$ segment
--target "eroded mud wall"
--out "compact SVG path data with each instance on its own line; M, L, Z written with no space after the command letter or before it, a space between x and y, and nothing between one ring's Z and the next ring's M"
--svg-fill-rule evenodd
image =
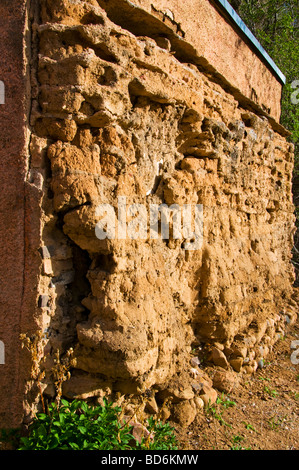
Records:
M199 399L212 392L212 382L205 374L201 356L209 359L215 366L232 373L252 373L266 356L287 322L293 322L296 316L295 303L291 300L294 275L291 260L294 226L291 184L293 149L286 140L283 128L237 96L197 64L189 49L176 56L175 43L166 35L162 20L160 35L156 18L154 34L138 37L129 24L119 26L106 14L104 2L91 1L39 0L32 9L32 35L30 139L30 178L40 197L41 242L39 247L40 273L37 290L39 295L35 313L44 342L42 387L45 397L55 398L55 359L58 350L61 358L73 349L70 377L63 384L63 396L100 399L113 393L138 394L150 389L159 402L168 396L194 410L202 405ZM98 207L107 203L119 214L119 197L126 197L127 206L140 203L150 215L150 204L201 205L203 210L203 245L197 250L186 249L184 238L99 239L94 231L100 218ZM27 397L29 416L34 391L31 387Z

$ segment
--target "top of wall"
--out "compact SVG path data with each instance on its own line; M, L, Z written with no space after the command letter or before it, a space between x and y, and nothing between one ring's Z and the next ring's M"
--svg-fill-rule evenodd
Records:
M286 84L286 77L277 66L273 60L252 33L227 0L214 0L214 4L219 7L220 13L226 18L228 22L231 22L232 26L236 28L237 32L239 32L240 36L244 37L245 41L249 41L249 45L260 56L262 61L267 65L272 72L282 84Z
M255 109L279 123L281 111L281 93L285 77L226 0L161 0L98 0L113 21L139 35L147 35L151 36L160 35L168 37L177 58L185 62L193 62L235 95L241 104Z

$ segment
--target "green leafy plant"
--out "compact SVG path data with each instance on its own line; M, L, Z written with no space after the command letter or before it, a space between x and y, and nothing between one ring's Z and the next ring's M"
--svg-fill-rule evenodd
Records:
M21 438L19 450L105 450L156 449L177 449L177 444L173 429L168 425L149 419L149 425L150 437L139 442L132 436L132 425L123 419L121 408L105 401L102 406L92 406L83 401L75 400L71 403L66 400L62 399L59 407L55 402L48 406L48 413L39 413L29 428L29 436Z
M272 430L279 431L279 429L286 421L286 416L281 417L279 416L272 416L272 417L268 419L268 423Z
M269 388L271 387L265 386L264 388L264 392L268 394L272 397L274 398L280 394L274 389Z
M255 432L257 432L255 428L250 424L243 421L243 425L244 424L246 429L251 430Z
M216 403L219 404L225 408L225 409L229 407L237 405L236 404L236 402L232 400L231 401L227 395L226 398L223 392L221 395L221 397L217 397L217 399Z
M165 423L155 420L152 416L148 420L147 430L154 436L153 440L144 439L141 443L141 449L158 450L178 450L178 443L172 427L169 423Z
M270 381L270 378L264 377L258 377L259 380L264 381Z
M247 448L243 447L240 443L243 439L244 441L244 437L240 436L241 435L237 435L233 437L232 440L233 445L230 448L230 450L251 450L251 447Z
M218 397L215 404L211 405L210 401L206 409L207 413L211 414L217 420L218 420L221 425L225 425L226 426L231 427L231 425L225 421L222 415L224 410L219 409L222 408L226 409L229 407L234 406L237 404L235 402L231 400L223 394L222 393L221 397Z

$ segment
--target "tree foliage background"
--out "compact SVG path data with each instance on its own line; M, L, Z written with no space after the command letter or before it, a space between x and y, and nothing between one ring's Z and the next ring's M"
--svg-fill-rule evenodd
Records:
M286 84L283 88L281 106L282 104L281 123L292 133L289 139L295 146L295 162L293 180L293 190L295 210L297 218L297 230L299 227L299 4L298 0L231 0L231 5L236 11L259 41L286 77ZM296 270L297 278L296 284L299 285L299 230L298 229L294 240L293 257L293 262Z

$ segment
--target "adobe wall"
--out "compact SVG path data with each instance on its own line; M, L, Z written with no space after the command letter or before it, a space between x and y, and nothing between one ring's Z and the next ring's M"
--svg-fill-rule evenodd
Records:
M121 0L124 16L120 22L114 10L115 2L55 0L31 1L28 17L21 8L19 23L11 27L19 39L18 57L9 52L12 70L19 70L21 106L14 97L5 109L10 127L5 130L11 146L5 154L3 184L11 199L19 197L16 214L12 214L13 205L4 198L5 218L2 232L8 234L1 249L6 263L1 266L3 308L0 340L4 339L8 358L1 376L2 423L29 421L39 403L41 388L45 399L54 400L61 384L64 397L101 400L103 396L136 395L151 392L151 413L170 397L170 413L180 422L190 422L206 401L217 396L217 373L229 373L232 381L237 381L238 374L252 374L260 366L285 326L296 320L296 303L292 300L294 275L291 261L294 227L291 180L293 164L293 148L284 138L287 133L278 122L280 85L271 74L264 83L274 83L273 104L265 94L263 103L272 110L270 116L247 95L254 79L248 75L250 67L242 62L249 49L242 44L236 51L241 54L235 62L246 69L247 79L239 83L230 74L226 56L217 62L203 43L195 43L196 37L178 2L171 2L185 34L183 43L165 28L165 21L155 12L164 10L162 3L149 13L147 2L135 3L146 11L148 34L144 23L142 37L136 29L141 9L126 10ZM96 229L100 220L99 206L107 204L120 212L119 197L126 197L127 206L140 203L148 215L152 205L197 205L203 208L203 244L196 249L187 249L192 237L158 237L98 239ZM19 334L33 354L31 376L27 367L31 355L20 347ZM57 380L59 360L69 367L69 373ZM253 63L268 76L264 65L255 58ZM226 22L218 17L219 24L226 31ZM27 27L27 49L22 40ZM213 70L217 66L227 83ZM9 7L3 13L10 23ZM202 56L212 65L197 61ZM128 223L137 216L127 214ZM13 115L19 119L11 126Z
M192 56L192 62L200 67L204 67L206 73L210 72L212 77L225 87L230 89L239 100L248 102L247 97L266 113L273 117L278 121L280 117L280 102L282 85L246 38L236 27L232 22L226 21L220 12L219 3L208 0L187 0L183 2L178 0L136 0L132 1L124 0L102 0L98 3L106 9L110 18L118 24L139 35L146 34L152 36L162 34L170 39L177 57L186 63Z
M26 294L25 279L26 247L28 239L25 234L26 220L26 194L25 181L29 158L27 137L26 120L27 107L26 98L28 91L26 87L27 83L24 50L24 39L26 20L26 14L25 1L2 1L0 7L0 79L4 85L4 99L0 107L0 157L1 161L0 184L1 188L0 197L0 230L1 234L0 241L0 339L4 345L4 355L3 362L0 366L1 385L0 390L0 422L2 427L20 422L23 416L22 402L24 394L22 387L22 375L20 359L19 337L23 311L23 302Z

